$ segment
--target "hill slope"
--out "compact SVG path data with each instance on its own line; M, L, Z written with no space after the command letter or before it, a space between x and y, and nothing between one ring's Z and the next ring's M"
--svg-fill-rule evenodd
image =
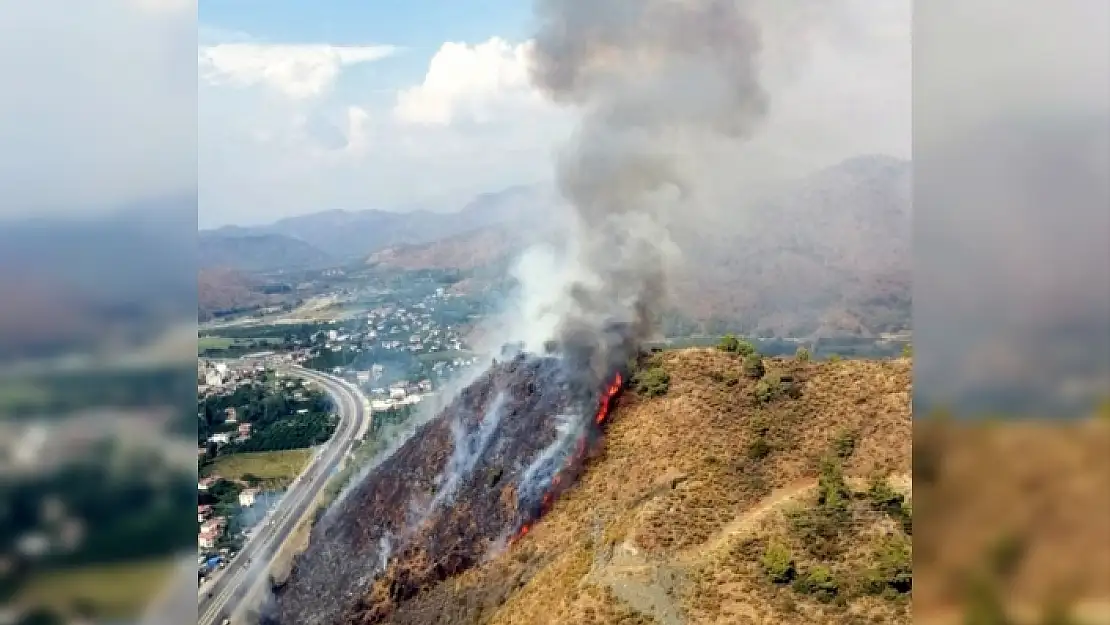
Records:
M374 209L357 211L331 210L283 219L269 225L252 227L227 227L202 232L202 237L282 237L287 243L291 239L327 255L330 260L340 263L363 257L388 247L427 243L482 228L515 223L538 211L547 200L541 188L529 186L520 186L478 196L457 211L444 213L421 210L394 212ZM285 262L274 248L271 263Z
M866 490L865 476L889 476L889 489L905 489L910 462L909 361L817 363L768 359L769 376L763 383L743 376L738 358L712 349L667 352L648 368L660 366L670 374L669 391L654 399L626 391L599 450L576 485L563 494L522 539L458 570L458 562L410 561L392 563L377 584L363 583L361 591L336 590L350 597L344 623L434 624L693 623L738 622L728 615L757 611L782 623L849 622L849 610L865 609L888 622L908 622L906 589L895 586L905 558L900 504L890 513L874 510ZM798 579L814 579L823 563L831 568L843 590L828 598L822 588L774 583L760 568L760 560L774 540L792 541ZM778 373L793 377L793 383L763 402L754 396ZM296 569L279 602L313 595ZM821 456L840 454L847 483L830 468L820 489ZM333 523L314 534L314 540L327 542L352 533ZM821 491L845 498L833 514L816 502ZM423 582L415 591L396 574L399 570L418 571ZM825 535L822 552L806 552L807 532ZM351 524L365 524L355 501L348 501ZM894 569L877 572L890 578L871 578L886 557ZM436 538L445 547L463 539L461 534ZM803 521L787 522L788 500ZM364 539L355 538L349 549L364 549ZM331 544L327 551L344 553L343 546ZM893 501L900 496L893 490L883 496Z
M332 256L318 248L297 238L276 234L236 233L232 231L201 231L198 237L198 249L201 268L223 267L252 272L258 272L282 269L311 268L325 266L335 261Z
M233 312L253 310L270 305L279 305L295 299L295 294L285 285L268 284L259 279L227 267L200 268L197 277L197 303L199 320L206 321L216 316Z

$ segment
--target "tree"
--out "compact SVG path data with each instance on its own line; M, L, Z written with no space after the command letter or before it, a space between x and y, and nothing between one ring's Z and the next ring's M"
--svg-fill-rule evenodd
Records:
M762 357L754 353L745 357L743 364L743 371L745 375L751 378L756 379L762 378L766 371Z
M736 353L740 341L732 334L727 334L722 338L717 346L718 350L730 353Z
M785 584L790 582L796 577L796 567L795 562L788 548L780 543L772 542L765 550L761 558L761 565L764 571L774 584Z
M721 351L738 354L742 357L746 357L756 352L754 345L748 341L742 340L731 334L726 334L721 340L717 347Z
M808 349L803 346L797 349L795 356L796 359L801 362L807 362L811 360L811 355Z

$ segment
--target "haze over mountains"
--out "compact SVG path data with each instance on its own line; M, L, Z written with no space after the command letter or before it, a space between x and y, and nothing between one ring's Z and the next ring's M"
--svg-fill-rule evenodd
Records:
M432 242L464 232L513 222L532 209L537 192L535 187L514 187L497 192L481 195L454 213L440 213L424 210L397 212L374 209L359 211L331 210L283 219L267 226L249 227L229 226L200 232L201 267L228 267L249 271L263 271L292 268L317 267L347 263L391 246Z
M871 155L857 157L791 182L774 185L719 212L714 223L679 224L674 237L683 254L674 283L680 314L699 322L722 320L747 332L771 335L874 334L908 327L910 300L910 162L892 157ZM535 242L559 235L562 208L552 188L533 184L482 195L454 213L331 210L282 220L266 227L230 227L200 232L201 267L220 267L251 271L319 267L365 261L382 267L399 269L450 268L470 270L506 262Z

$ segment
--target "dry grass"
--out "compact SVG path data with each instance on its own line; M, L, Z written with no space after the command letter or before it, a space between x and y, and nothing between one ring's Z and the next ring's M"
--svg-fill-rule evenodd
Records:
M854 449L844 462L846 475L863 478L874 474L909 474L912 425L909 412L910 362L906 360L817 363L769 358L767 370L793 377L798 397L784 394L762 405L752 394L757 381L742 376L739 358L711 349L687 349L658 356L671 379L667 395L647 400L626 392L608 430L604 451L528 536L499 557L401 608L395 622L408 622L404 613L432 612L432 605L485 603L468 622L504 625L737 623L763 595L729 591L712 610L697 595L701 579L719 551L733 549L730 533L739 517L758 506L775 490L815 481L821 457L834 452L843 433L853 434ZM743 587L741 563L731 562L728 575ZM512 579L515 586L496 596L487 591ZM797 602L824 608L817 600L802 596Z
M1038 613L1047 602L1060 601L1077 604L1077 614L1091 614L1089 622L1110 623L1110 498L1110 422L1105 421L994 423L921 422L915 426L915 498L920 530L915 535L915 613L923 622L958 623L971 580L983 573L993 560L999 597L1015 607L1014 613ZM1009 564L1000 563L1002 551L1010 551Z

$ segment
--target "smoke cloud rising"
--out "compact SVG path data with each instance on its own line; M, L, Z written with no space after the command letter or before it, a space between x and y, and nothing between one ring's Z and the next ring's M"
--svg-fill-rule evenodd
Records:
M761 85L757 63L760 49L759 31L743 0L539 0L535 7L540 26L534 44L533 84L557 103L574 108L581 116L576 132L555 163L558 190L572 208L571 234L566 257L567 267L556 273L556 285L545 288L546 306L525 308L542 311L550 328L561 344L586 347L589 368L602 377L627 358L632 347L649 336L668 296L667 277L679 255L669 225L695 209L700 198L691 167L715 145L747 139L767 114L768 96ZM552 272L544 272L546 280L553 281Z

